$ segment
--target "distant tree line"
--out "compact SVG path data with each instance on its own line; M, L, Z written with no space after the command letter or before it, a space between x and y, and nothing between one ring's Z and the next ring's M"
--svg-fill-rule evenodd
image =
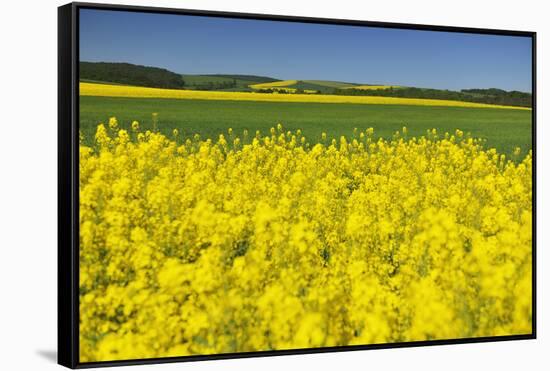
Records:
M271 94L275 93L282 94L291 94L294 92L283 89L264 88L256 90L255 91L255 92L260 93Z
M90 62L80 62L80 69L79 74L81 79L115 83L148 87L167 88L182 89L185 84L181 75L172 72L165 69L153 67L142 66L125 63L114 63L100 62L96 63Z
M460 91L441 90L437 89L409 88L392 88L386 89L369 90L353 89L335 89L334 94L339 95L362 96L376 96L393 97L410 98L431 99L454 100L480 103L528 107L532 106L532 94L516 91L507 91L493 88L487 89L464 89Z
M270 88L262 88L264 89L255 90L256 92L270 94L268 93L289 94L304 94L306 93L304 89L300 88L290 88L295 90L278 89ZM306 94L321 94L321 91L317 90L313 93L314 92L309 92Z
M236 79L250 81L260 83L272 82L281 81L279 80L274 78L262 76L254 75L249 75L235 74L231 75L225 74L205 74L201 76L221 77L220 78Z
M218 81L214 82L212 81L208 81L203 83L199 83L187 84L185 85L189 88L192 88L196 90L219 90L236 88L237 86L237 81L234 79L230 81Z

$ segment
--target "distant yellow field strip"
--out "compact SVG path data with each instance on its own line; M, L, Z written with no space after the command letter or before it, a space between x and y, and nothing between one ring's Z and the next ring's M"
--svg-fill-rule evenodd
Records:
M344 88L346 89L350 89L369 90L384 90L392 88L400 88L400 86L388 85L360 85L358 86L353 86Z
M281 81L265 83L255 84L249 85L250 88L257 90L270 89L276 92L280 91L290 93L294 93L298 90L295 88L291 88L287 87L297 83L297 80L284 80L286 81ZM317 90L306 89L302 91L305 93L312 94L317 93Z
M249 85L250 88L257 89L265 89L281 87L286 87L292 85L297 84L297 80L283 80L285 81L281 81L262 83Z
M275 102L295 102L373 104L403 105L439 106L462 107L494 108L530 110L530 108L495 105L457 101L428 99L397 98L391 97L361 96L328 95L318 94L271 94L248 92L200 91L192 90L163 89L142 87L99 84L80 82L80 96L87 96L150 98L216 100L260 101Z

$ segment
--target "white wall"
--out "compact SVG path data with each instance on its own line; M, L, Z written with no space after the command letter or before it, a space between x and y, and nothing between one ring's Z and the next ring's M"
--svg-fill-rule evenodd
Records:
M22 1L11 0L2 3L0 26L0 92L1 98L0 125L0 368L6 370L46 370L55 368L56 329L56 136L57 6L64 3L56 0ZM549 139L547 93L550 82L544 67L549 65L550 29L543 1L528 0L520 1L495 0L425 1L362 1L344 0L323 2L318 0L305 1L291 0L263 1L239 0L192 0L123 1L118 3L183 8L353 19L473 27L530 30L538 32L538 199L538 286L546 291L539 290L539 340L365 351L341 353L275 357L150 366L146 369L181 370L278 370L301 369L330 370L396 369L449 370L481 369L502 371L535 368L540 370L550 348L548 311L549 259L545 250L550 239L544 227L550 220L549 195L542 190L550 188L549 147L541 145Z

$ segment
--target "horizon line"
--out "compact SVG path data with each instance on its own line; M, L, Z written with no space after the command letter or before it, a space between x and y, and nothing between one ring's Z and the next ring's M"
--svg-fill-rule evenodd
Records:
M304 78L297 79L293 78L284 78L274 77L270 75L261 75L246 73L224 72L194 73L188 73L176 72L165 67L133 63L125 61L119 61L115 62L109 61L100 61L78 60L79 63L85 62L86 63L102 63L123 64L127 64L144 67L163 69L169 72L183 76L184 75L200 76L225 75L232 75L264 77L282 81L292 80L301 81L319 81L336 82L361 85L376 85L399 86L407 88L429 89L438 90L460 92L464 90L481 89L487 90L490 89L496 89L508 92L519 92L533 95L531 91L511 90L495 87L474 87L455 90L446 88L446 89L405 85L390 83L377 83L351 82L331 79L309 78L304 79Z

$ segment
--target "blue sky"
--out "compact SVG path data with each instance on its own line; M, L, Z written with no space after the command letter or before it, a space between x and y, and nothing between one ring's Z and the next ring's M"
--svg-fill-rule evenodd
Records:
M526 37L484 35L365 27L235 19L82 9L80 16L80 61L124 62L165 68L178 73L199 74L225 73L262 75L283 79L309 79L332 80L373 84L389 84L457 90L467 88L495 88L531 92L531 39Z

